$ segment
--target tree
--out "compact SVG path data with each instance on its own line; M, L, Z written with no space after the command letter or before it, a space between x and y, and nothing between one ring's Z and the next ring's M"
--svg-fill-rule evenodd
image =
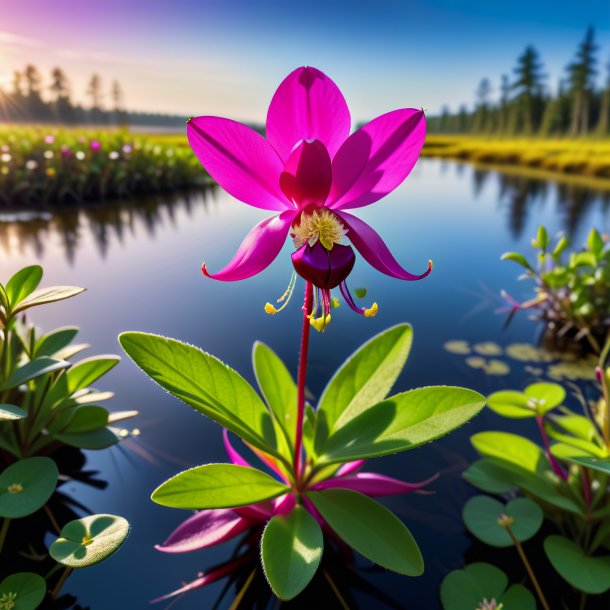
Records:
M606 67L607 71L606 83L601 96L599 114L596 130L599 134L604 135L608 134L610 131L610 63L609 61Z
M522 131L528 134L533 134L538 128L542 113L543 107L544 84L546 77L543 70L543 65L537 50L530 44L518 59L514 71L515 79L512 85L514 96L516 131Z
M120 125L127 123L127 118L124 106L124 96L122 88L120 84L117 80L113 80L111 91L111 96L113 101L113 105L115 118L115 122Z
M492 89L490 80L487 78L483 78L478 85L476 92L476 105L473 128L475 132L483 132L488 130L490 117L489 99L491 95Z
M597 46L593 27L589 27L582 42L578 48L575 59L567 68L569 89L572 103L570 133L573 136L587 133L590 125L590 111L592 94L594 89L594 80L597 72L596 67L597 61L596 56Z
M502 133L506 133L509 125L509 110L511 89L512 87L508 75L505 74L501 76L499 105L498 122L498 130Z
M100 76L94 72L89 82L87 90L87 94L91 100L91 108L90 115L93 123L98 123L102 122L103 113L102 112L103 95L102 88L102 82Z

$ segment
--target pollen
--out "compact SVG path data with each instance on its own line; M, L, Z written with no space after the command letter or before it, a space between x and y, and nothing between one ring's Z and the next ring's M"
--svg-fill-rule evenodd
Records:
M18 494L22 492L23 492L24 488L22 487L24 486L19 483L14 483L8 486L8 492L12 494Z
M300 249L306 242L311 248L319 240L323 247L328 250L332 250L334 244L339 244L345 236L347 231L336 215L326 208L322 208L319 210L314 210L311 214L307 213L303 213L300 218L300 223L292 227L292 234L295 247Z

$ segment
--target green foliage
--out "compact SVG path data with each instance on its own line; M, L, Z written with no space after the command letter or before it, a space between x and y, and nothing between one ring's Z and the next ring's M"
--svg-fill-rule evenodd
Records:
M330 526L346 543L368 559L387 569L409 576L420 576L424 570L424 562L416 542L407 528L393 513L374 500L356 491L345 489L330 489L317 492L308 492L307 496Z
M0 584L0 607L15 610L34 610L39 607L45 596L47 587L45 579L38 575L33 573L20 572L11 575L4 579Z
M540 417L555 408L561 405L565 397L565 391L562 386L552 383L537 383L527 386L523 393L514 391L501 391L491 394L488 398L487 403L490 408L500 415L511 418L519 418Z
M321 528L313 517L302 506L298 506L287 515L277 515L269 521L264 531L261 542L261 557L265 575L274 593L282 600L289 600L297 596L309 583L317 571L322 556L323 544L323 537Z
M107 514L96 514L69 522L62 528L59 538L52 543L49 549L49 553L54 560L63 565L70 568L83 568L92 566L103 561L115 553L123 544L130 532L130 526L127 520L121 517Z
M507 253L502 258L514 261L526 270L526 277L534 281L534 297L514 308L519 309L535 309L541 319L547 323L549 327L562 334L571 333L576 340L586 339L597 353L601 351L600 346L609 330L610 292L610 245L595 228L591 230L584 249L568 251L569 243L565 235L560 238L551 252L547 250L549 242L546 230L541 225L536 239L531 242L536 253L537 263L530 263L524 255L517 253Z
M523 542L534 536L541 527L543 520L543 512L537 504L528 498L519 498L512 500L505 505L498 501L487 496L476 496L467 500L463 510L463 519L466 526L471 533L486 544L496 547L508 547L514 544L513 540L509 533L508 528L519 542Z
M474 563L467 566L462 570L456 570L448 574L442 581L440 592L441 600L444 610L476 610L481 607L485 599L491 603L493 599L502 610L536 610L536 602L531 593L523 586L518 584L510 586L507 590L508 579L502 571L493 565L482 563Z
M174 508L197 509L228 508L242 506L274 498L288 492L289 488L269 475L257 469L233 464L208 464L187 470L174 476L156 489L152 495L152 499L159 504Z

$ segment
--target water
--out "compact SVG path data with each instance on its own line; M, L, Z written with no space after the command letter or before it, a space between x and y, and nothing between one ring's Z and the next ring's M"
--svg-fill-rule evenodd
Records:
M544 223L552 235L563 229L575 243L583 243L590 227L608 228L610 200L608 194L569 183L561 184L485 171L452 162L422 160L405 184L382 202L355 212L379 231L397 257L409 270L421 273L430 257L434 262L433 275L419 283L401 282L378 274L360 259L351 277L351 287L367 287L366 305L377 300L381 311L375 319L362 319L344 305L335 311L327 334L313 336L308 386L318 396L331 373L361 343L384 328L406 320L415 326L414 346L406 368L395 387L400 390L432 384L460 384L487 393L501 387L520 386L530 380L522 362L506 360L511 369L508 375L488 376L466 365L463 357L448 353L442 345L450 339L497 343L536 342L539 328L524 318L517 318L508 330L502 330L504 319L496 313L501 287L518 297L528 296L528 286L517 283L518 268L498 258L507 250L527 251L538 224ZM287 248L267 271L255 278L235 284L217 283L200 276L202 259L214 271L226 263L249 228L266 215L217 191L180 197L31 216L7 216L0 223L0 277L5 278L24 265L36 262L45 266L44 285L71 283L88 287L87 292L73 300L39 309L34 318L45 329L72 323L82 327L81 340L92 343L91 353L121 352L115 336L123 330L151 331L191 342L220 357L254 382L250 361L251 345L256 338L267 343L295 370L300 326L299 297L280 315L266 316L262 305L282 294L291 275ZM115 390L114 409L138 408L139 445L156 456L153 464L128 447L99 453L87 452L87 468L97 470L109 486L102 491L74 482L65 487L93 511L121 514L133 523L133 532L122 552L95 568L73 573L65 589L94 610L147 608L148 600L178 587L202 570L229 557L230 545L188 555L165 555L154 550L186 514L152 504L148 495L160 482L187 466L226 460L218 427L154 386L127 358L103 380L102 388ZM461 506L473 490L461 480L461 470L475 456L468 439L475 431L508 425L487 411L470 424L431 446L371 462L368 468L415 482L440 472L441 478L431 486L434 495L413 495L389 499L386 504L404 519L420 544L427 565L425 575L417 580L369 569L360 561L359 578L396 599L394 606L385 606L379 595L352 590L352 603L361 608L438 608L438 586L443 574L462 565L464 556L478 558L478 549L464 532L460 518ZM176 608L211 608L222 589L222 582L183 597ZM325 608L339 607L322 581L319 586ZM233 588L220 607L230 607Z

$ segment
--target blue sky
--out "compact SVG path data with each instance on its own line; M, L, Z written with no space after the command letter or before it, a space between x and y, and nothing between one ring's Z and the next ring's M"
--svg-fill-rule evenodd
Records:
M474 91L481 77L489 77L496 86L502 73L510 73L518 55L530 42L540 50L553 89L588 25L595 26L604 64L610 60L610 3L596 0L572 1L523 1L380 0L376 2L347 1L209 0L131 0L80 1L0 0L0 83L8 83L11 71L31 60L46 73L55 65L62 65L72 78L75 96L82 96L90 72L98 71L109 86L114 77L122 82L130 108L186 114L219 114L253 122L264 119L268 101L283 76L299 65L313 65L327 72L343 89L356 121L397 107L414 106L437 112L445 102L455 109L461 103L472 103Z

